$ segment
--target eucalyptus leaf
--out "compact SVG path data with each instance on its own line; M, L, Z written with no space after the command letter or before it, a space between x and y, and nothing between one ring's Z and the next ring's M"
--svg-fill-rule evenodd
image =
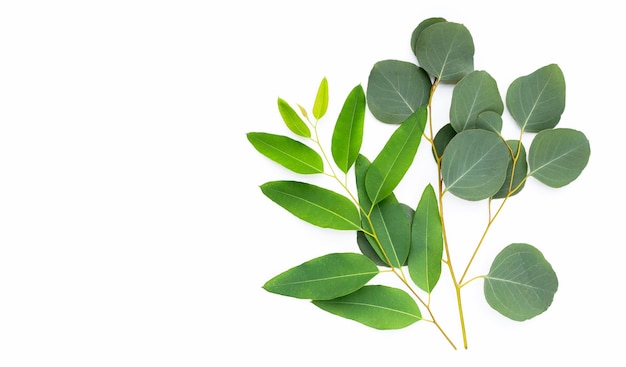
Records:
M497 83L490 74L485 71L475 70L464 77L455 85L452 96L450 107L450 122L454 129L458 132L468 129L476 128L478 115L482 112L489 111L493 111L501 115L504 109L504 105L498 89Z
M326 78L323 78L319 85L318 90L314 103L313 109L313 113L314 117L318 120L322 118L327 111L328 103L329 99L328 82Z
M443 246L442 225L436 195L432 185L428 184L425 188L423 192L414 214L412 223L410 253L408 259L408 268L410 276L414 283L420 288L426 292L430 293L434 288L440 278L443 250Z
M424 105L416 111L402 124L396 129L376 158L371 164L367 172L365 179L365 186L370 200L374 204L382 200L392 192L402 179L410 167L413 161L421 140L422 135L425 127L427 116L427 110Z
M390 195L382 201L376 204L372 209L370 216L373 228L369 224L363 223L363 227L370 232L374 232L378 241L370 236L367 236L373 248L381 259L387 264L397 268L403 267L406 263L410 248L410 223L409 218L402 204L398 202L394 195Z
M333 191L307 183L292 181L273 181L261 185L262 192L270 199L297 217L316 226L341 230L361 230L360 217L357 209L353 203L347 198Z
M438 17L434 17L432 18L428 18L419 23L412 33L410 45L411 45L411 50L416 54L416 47L417 41L423 30L429 26L433 24L446 21L444 18Z
M492 196L496 199L504 198L509 194L509 190L515 190L509 195L511 196L515 195L521 191L524 186L527 175L528 169L526 150L523 144L518 140L509 140L507 143L511 150L512 156L508 164L505 181L498 192ZM513 157L517 156L517 160L515 163L515 169L513 172ZM518 156L518 148L521 148ZM513 182L511 185L511 178L513 178Z
M366 108L366 98L362 86L358 85L351 91L346 100L339 115L333 132L331 150L333 158L339 169L345 173L349 170L356 160L362 144L364 123Z
M302 137L311 138L311 131L307 125L298 114L286 101L279 97L278 100L278 108L281 116L284 122L289 129L295 134Z
M501 133L503 123L502 114L494 111L483 111L477 115L475 127L479 129L487 130L495 132L499 134Z
M435 78L442 81L455 82L461 79L474 70L474 45L472 36L466 27L462 24L451 22L437 22L422 30L416 42L415 48L415 52L419 65Z
M508 148L498 135L490 131L479 129L472 129L460 132L451 140L445 150L441 168L443 180L446 186L445 190L461 198L474 201L488 198L498 192L505 180L510 154Z
M381 259L376 250L374 250L374 246L370 243L369 239L363 231L357 231L357 244L362 254L372 260L376 265L380 266L389 267L389 265Z
M396 60L384 60L376 63L371 70L368 80L367 89L367 102L370 112L381 122L393 124L399 124L403 122L418 109L428 103L430 95L431 83L429 76L423 69L412 63Z
M345 296L330 300L312 301L316 306L326 311L341 317L353 320L376 329L385 330L402 329L422 319L421 313L413 298L407 293L400 289L382 285L367 285L352 293Z
M322 157L316 151L304 144L291 138L285 136L259 132L251 132L247 134L248 141L261 153L272 160L297 173L304 174L309 174L324 173L324 168Z
M565 128L558 129L544 130L538 133L534 138L530 146L529 155L530 176L532 176L544 184L554 188L562 187L572 182L580 175L587 164L590 156L590 146L586 136L581 132L573 129Z
M371 163L368 158L361 154L360 153L357 157L355 164L355 177L357 193L359 204L361 208L365 213L369 213L372 207L372 203L367 193L365 185L365 178L370 167Z
M263 287L266 291L286 296L304 299L325 300L340 297L351 293L359 289L380 272L377 267L368 257L355 253L331 253L305 262L274 277L265 283Z
M448 144L457 133L450 123L448 123L441 127L439 131L436 134L433 141L433 155L436 161L437 158L441 159L446 148Z
M566 88L564 76L559 66L555 64L550 64L539 69L528 75L517 78L510 85L507 91L506 102L507 108L513 118L523 131L532 132L538 132L542 130L554 128L559 122L565 107Z
M514 243L503 249L495 258L488 274L485 278L484 287L484 295L489 305L504 316L517 321L523 321L534 317L544 312L552 304L554 296L558 288L558 279L552 267L540 251L530 245L522 243Z

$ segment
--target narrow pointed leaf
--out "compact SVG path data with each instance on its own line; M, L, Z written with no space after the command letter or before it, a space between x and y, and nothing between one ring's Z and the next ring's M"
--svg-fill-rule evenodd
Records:
M374 249L368 238L363 231L357 231L357 244L362 254L372 260L376 265L381 266L389 267L389 265L385 263Z
M411 233L411 244L408 262L408 268L411 278L416 285L426 292L430 293L438 282L441 272L443 249L442 227L437 200L433 187L429 183L424 190L414 214Z
M375 205L372 209L370 217L372 222L373 228L369 227L369 223L363 223L363 228L376 234L377 242L372 236L367 236L369 241L381 260L395 268L399 268L405 265L407 260L410 248L410 223L409 218L403 206L397 200L394 195L390 195L385 199Z
M372 203L368 196L367 191L365 185L365 178L368 170L369 170L371 163L365 156L359 154L355 163L355 177L358 199L360 207L361 205L362 210L368 213L372 207Z
M326 78L323 78L319 86L314 103L313 109L313 113L314 117L318 120L324 116L327 111L328 104L329 98L328 83Z
M345 102L339 115L333 132L331 150L333 158L339 169L345 173L349 170L356 160L360 150L363 138L363 133L366 105L366 98L362 87L358 84L350 93Z
M274 181L263 184L261 187L262 192L273 201L297 217L316 226L341 230L357 230L361 229L360 222L360 217L357 209L353 203L347 198L337 193L327 189L306 183L294 181Z
M528 168L527 159L525 147L517 140L509 140L507 143L511 149L512 154L513 156L517 155L518 157L515 165L515 169L513 172L513 157L510 158L507 170L505 181L499 191L493 195L493 198L497 199L506 197L509 193L509 190L514 190L511 195L512 196L520 192L524 186L526 176L527 178ZM517 154L518 147L522 147L518 156ZM513 182L511 185L511 178L513 178Z
M265 283L263 288L269 292L302 299L325 300L340 297L351 293L361 288L379 272L377 267L368 257L355 253L332 253L308 261L290 269L274 277Z
M521 243L516 243L508 246L499 253L494 260L484 283L484 295L489 305L495 310L512 320L523 321L534 317L546 311L552 303L555 294L558 288L558 279L552 267L544 257L539 250L530 245Z
M282 118L287 127L296 135L308 138L312 136L310 130L306 124L293 108L284 100L282 98L278 98L278 108Z
M558 65L554 64L550 64L539 69L528 75L520 77L513 81L510 85L507 91L506 102L507 108L513 118L523 131L532 132L537 132L542 130L554 128L559 122L565 107L566 86L564 77L562 72Z
M454 129L458 132L468 129L476 128L478 116L481 112L488 111L493 111L499 114L503 114L504 105L495 80L485 71L480 71L476 70L468 74L455 85L452 96L450 108L450 122Z
M416 47L417 41L423 30L429 26L433 24L446 21L444 18L438 17L434 17L432 18L428 18L419 23L412 33L410 45L411 45L411 49L416 55Z
M429 76L423 69L412 63L396 60L384 60L376 63L369 74L367 89L367 102L370 112L381 122L393 124L399 124L404 121L420 107L427 104L430 96L431 82Z
M446 149L442 161L442 175L447 191L461 198L474 201L488 198L496 193L502 186L505 180L510 154L505 144L497 134L486 130L476 129L461 131L451 140Z
M442 81L456 82L474 70L474 45L472 36L465 26L461 24L450 22L438 22L425 28L421 33L417 40L415 47L415 52L419 65L427 71L432 76Z
M422 319L420 310L413 298L403 290L381 285L368 285L348 295L331 300L313 301L316 306L326 311L344 318L350 319L376 329L385 330L402 329Z
M420 143L425 126L427 117L427 111L425 105L415 112L403 123L397 128L368 169L365 179L365 186L369 197L373 204L377 203L392 193L411 166Z
M324 173L323 161L321 157L316 151L304 144L291 138L285 136L259 132L249 132L247 137L251 144L261 153L272 160L297 173L306 174Z
M529 152L529 163L531 172L529 174L544 184L554 188L562 187L572 182L580 175L587 164L590 156L590 147L589 142L586 137L582 132L576 130L563 128L540 131L534 138L531 144Z

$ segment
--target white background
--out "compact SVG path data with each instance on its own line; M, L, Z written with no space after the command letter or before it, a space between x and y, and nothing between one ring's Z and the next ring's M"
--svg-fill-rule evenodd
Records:
M623 199L620 174L623 140L623 11L615 2L481 1L128 1L5 1L0 4L0 366L196 366L423 365L427 363L477 365L623 365L623 349ZM258 154L244 138L247 131L287 133L276 108L277 96L310 109L321 77L329 78L331 104L319 132L328 135L346 94L359 83L366 87L368 72L376 61L390 59L414 61L409 45L411 32L421 20L434 16L465 24L475 38L475 69L487 70L498 82L503 96L510 81L549 63L559 63L567 81L567 106L559 126L582 130L591 142L591 161L579 179L563 189L551 190L533 181L505 207L472 269L472 275L485 274L496 252L511 242L528 242L539 248L557 271L560 287L549 311L522 324L501 317L484 302L481 280L463 289L470 346L455 353L431 324L419 323L402 330L381 332L323 312L307 302L267 293L260 286L274 275L311 258L331 252L356 251L353 233L325 230L301 222L265 198L257 186L275 179L301 179ZM469 203L449 198L452 255L463 265L486 219L486 203ZM461 340L448 277L444 274L432 298L437 317L460 348ZM424 148L397 196L411 206L435 172ZM391 130L367 116L363 153L372 159ZM446 90L442 87L436 118L444 124ZM312 182L326 185L324 178L311 178Z

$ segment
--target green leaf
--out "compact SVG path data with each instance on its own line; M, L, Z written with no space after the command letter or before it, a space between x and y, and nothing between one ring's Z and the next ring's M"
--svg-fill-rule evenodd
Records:
M487 111L494 111L501 115L503 113L504 107L495 79L485 71L473 71L467 75L456 84L453 91L450 108L450 122L454 129L458 132L468 129L476 128L478 115L482 112Z
M534 317L544 312L551 304L558 287L558 279L550 264L546 260L541 252L531 245L520 243L515 243L508 246L497 255L492 264L489 274L485 277L484 288L485 297L489 305L504 316L517 321L523 321Z
M249 132L247 137L251 144L261 153L272 160L297 173L306 174L324 173L323 161L321 157L315 150L300 142L285 136L259 132Z
M554 128L559 122L565 107L565 103L566 89L564 75L558 65L554 64L550 64L541 68L526 76L519 77L511 83L507 91L506 102L507 108L515 121L521 127L523 131L532 132L537 132L542 130Z
M359 153L362 144L364 123L366 107L366 101L365 94L362 87L358 85L351 91L346 100L339 115L333 132L331 150L333 158L339 169L346 173L355 162Z
M442 161L442 176L446 186L446 190L461 198L474 201L488 198L496 193L501 187L504 182L510 155L509 151L502 139L495 133L486 130L476 129L461 131L451 140L446 149Z
M474 70L474 61L473 63L474 49L473 39L467 28L461 24L450 22L438 22L425 28L418 37L415 47L415 52L420 66L424 68L430 75L442 81L456 82Z
M306 124L297 113L284 99L278 98L278 108L282 118L287 127L295 134L303 137L310 138L311 134L310 130Z
M408 261L408 268L411 278L416 285L426 292L430 293L438 282L441 272L443 249L442 225L436 196L432 185L428 184L424 190L415 212L412 223L411 238L411 243Z
M479 129L482 129L494 132L500 134L502 129L503 122L502 118L501 113L496 112L492 111L485 111L478 114L475 127Z
M383 148L368 169L365 179L365 186L369 197L374 205L392 193L410 167L413 161L421 140L422 135L425 127L427 116L426 106L422 106L395 130Z
M491 197L497 199L506 197L509 193L509 189L513 190L519 186L519 188L511 194L511 196L515 195L521 191L524 186L525 180L527 176L528 167L525 148L522 143L521 145L519 140L509 140L507 143L511 149L513 156L517 155L518 147L522 147L515 165L514 173L512 176L513 168L513 159L510 155L505 181L498 192ZM513 177L513 184L511 184L511 177Z
M436 134L434 138L433 145L433 155L436 161L437 157L442 158L444 151L448 144L451 140L457 133L452 126L448 123L443 126Z
M381 122L393 124L398 124L404 121L420 107L427 104L430 96L431 82L427 73L421 68L414 64L396 60L384 60L376 63L369 74L367 89L367 103L372 114Z
M590 156L590 147L589 142L586 137L582 132L576 130L564 128L559 129L545 130L538 133L534 138L531 144L529 152L529 163L531 172L529 174L544 184L554 188L565 186L576 179L580 175L587 164Z
M360 217L357 209L353 203L347 198L330 190L306 183L294 181L274 181L263 184L261 187L262 192L273 201L297 217L316 226L341 230L357 230L361 229L360 222Z
M368 213L372 207L372 203L368 196L367 191L365 185L365 178L371 164L371 162L363 155L359 154L355 163L355 177L358 199L360 207L361 205L362 210Z
M421 313L413 298L403 290L381 285L369 285L362 288L351 294L331 300L313 301L313 304L326 311L344 318L350 319L376 329L385 330L402 329L422 319Z
M323 78L319 86L315 101L314 100L313 113L314 117L318 120L324 116L327 111L328 104L329 98L328 83L326 78Z
M376 265L381 266L389 267L389 265L385 263L374 249L373 245L370 242L368 238L363 231L357 231L357 244L362 254L372 260Z
M417 41L423 30L429 26L433 24L447 21L443 18L439 17L434 17L426 19L419 23L412 33L410 45L411 45L411 49L416 55L416 47Z
M372 209L370 217L373 225L373 230L368 223L363 223L363 227L370 232L374 231L380 244L379 246L374 238L367 236L369 241L381 260L395 268L399 268L405 265L407 260L410 248L410 223L409 218L402 204L398 202L394 195L390 195L382 201L376 204Z
M263 288L269 292L302 299L325 300L340 297L351 293L361 288L379 272L377 267L368 257L355 253L332 253L307 261L276 276L266 282Z

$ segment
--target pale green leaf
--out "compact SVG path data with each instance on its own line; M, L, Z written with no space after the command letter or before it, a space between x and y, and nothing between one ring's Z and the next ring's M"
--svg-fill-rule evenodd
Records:
M309 128L307 125L297 113L286 101L281 98L278 98L278 108L281 116L284 122L289 129L296 135L308 138L312 136Z
M351 91L346 100L339 115L333 132L331 150L333 158L339 169L345 173L349 170L356 160L360 150L363 138L363 132L366 107L366 98L362 87L358 85Z
M328 104L329 100L329 96L328 83L326 78L323 78L319 85L318 90L314 103L313 109L313 113L314 117L318 120L324 116L327 111Z
M323 161L320 155L316 151L304 144L291 138L285 136L259 132L249 132L247 137L251 144L261 153L272 160L297 173L304 174L309 174L324 173Z

